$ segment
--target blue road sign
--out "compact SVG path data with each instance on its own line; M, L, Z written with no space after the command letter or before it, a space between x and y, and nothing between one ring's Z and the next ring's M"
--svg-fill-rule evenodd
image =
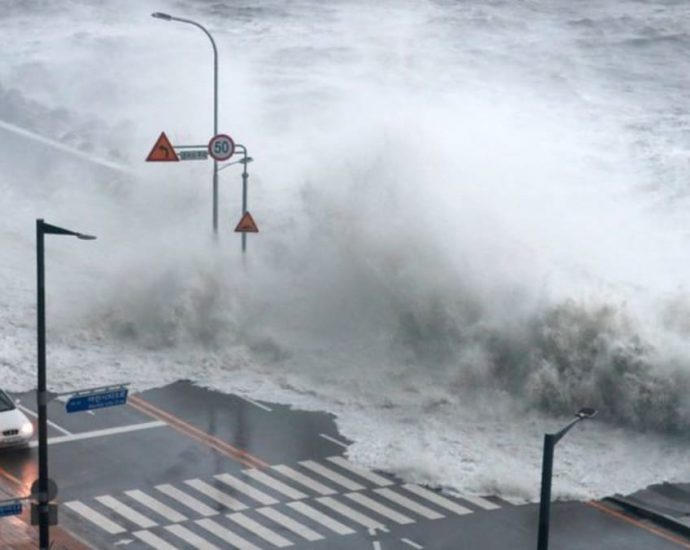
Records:
M22 506L21 502L17 501L13 501L0 504L0 517L11 516L18 515L22 513Z
M128 391L126 387L119 387L117 388L80 395L77 394L69 399L66 404L66 413L72 413L126 404Z

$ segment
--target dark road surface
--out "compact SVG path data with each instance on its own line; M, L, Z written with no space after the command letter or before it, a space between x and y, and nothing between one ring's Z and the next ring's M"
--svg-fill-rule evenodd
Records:
M271 549L275 548L324 549L387 549L514 550L536 549L537 505L515 505L492 496L455 498L378 472L365 471L344 458L347 442L339 435L332 416L211 392L183 381L131 397L127 406L66 415L63 402L50 403L50 476L58 483L59 525L96 549ZM552 505L551 547L555 549L588 549L653 550L690 548L690 541L652 524L630 516L602 502L582 503L571 502ZM0 453L0 489L7 496L26 491L36 476L36 457L34 448ZM35 410L33 393L18 396L29 416ZM3 541L3 530L9 539L9 519L0 518L0 548L13 548Z

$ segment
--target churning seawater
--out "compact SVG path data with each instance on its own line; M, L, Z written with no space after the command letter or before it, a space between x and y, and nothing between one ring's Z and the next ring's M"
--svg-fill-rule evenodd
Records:
M690 397L688 195L690 126L684 103L689 84L690 6L683 2L447 1L221 2L183 0L154 2L75 0L60 3L2 0L0 44L0 282L0 384L14 390L30 390L34 377L34 309L33 222L36 217L100 236L94 243L49 242L50 384L59 390L127 380L139 390L183 378L214 388L336 413L342 433L354 440L350 456L372 466L457 490L535 498L538 488L542 434L559 426L573 410L586 405L598 408L601 415L560 444L557 495L581 498L631 490L662 480L689 481ZM212 134L212 56L207 38L196 28L150 18L151 11L169 12L205 23L217 40L220 57L220 129L248 147L251 157L249 207L262 232L250 238L245 262L233 229L241 212L239 167L221 171L221 226L218 244L211 239L211 166L201 161L149 166L143 161L162 129L175 144L204 144ZM15 132L16 126L127 167L130 172L110 170Z

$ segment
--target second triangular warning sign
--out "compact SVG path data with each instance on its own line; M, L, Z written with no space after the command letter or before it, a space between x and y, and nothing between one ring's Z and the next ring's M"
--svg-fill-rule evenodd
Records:
M164 132L162 132L145 161L174 161L172 162L180 161L172 145Z
M235 232L246 233L250 232L255 233L259 232L258 228L250 213L246 212L243 216L235 229Z

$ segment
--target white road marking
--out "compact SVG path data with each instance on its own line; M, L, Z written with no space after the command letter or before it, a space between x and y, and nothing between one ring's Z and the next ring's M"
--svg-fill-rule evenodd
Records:
M173 546L167 542L156 535L147 531L136 531L131 534L147 544L153 548L157 550L177 550L175 546Z
M517 506L526 504L527 502L524 498L515 496L500 496L499 498L509 503L510 504Z
M244 474L264 484L294 500L297 500L307 498L307 495L269 476L265 473L256 469L248 469L243 471Z
M185 483L214 500L222 504L233 511L238 511L247 509L248 507L244 504L236 499L199 479L192 479L190 480L186 480Z
M342 535L351 534L356 532L349 527L343 524L302 502L293 502L286 505L291 508L336 533Z
M301 465L342 486L349 490L354 491L363 490L365 487L333 471L320 464L310 460L300 461Z
M229 543L234 546L243 550L259 550L261 549L230 530L209 519L204 519L200 520L197 520L196 523L211 533L224 541Z
M125 492L125 494L164 517L169 521L175 523L187 520L187 517L145 493L139 490L131 490Z
M422 550L424 547L415 542L411 540L406 538L402 538L401 541L406 544L418 550Z
M279 502L272 497L260 491L232 476L228 474L219 474L214 476L219 480L237 491L241 492L264 505L271 505L276 504Z
M373 541L373 550L381 550L381 545L379 541Z
M492 510L499 509L500 506L484 498L476 496L471 496L463 495L462 499L474 504L477 506L487 510Z
M125 538L119 540L114 543L114 546L125 546L130 544L135 541L132 539Z
M307 540L314 541L323 539L323 536L304 525L272 508L265 507L255 510L258 512Z
M350 493L345 495L349 499L383 516L388 518L397 523L402 525L407 524L414 523L414 520L376 501L361 493Z
M372 472L359 467L353 464L344 458L339 456L335 456L333 457L329 457L328 460L343 468L348 470L363 478L368 480L373 483L380 486L386 486L393 485L393 482Z
M453 512L459 515L462 515L472 513L472 511L453 502L433 492L416 485L407 484L402 486L405 489L435 504Z
M375 492L399 505L404 507L426 518L434 520L443 518L445 516L408 498L387 488L383 488L381 489L376 489Z
M267 406L264 405L245 396L239 395L237 395L237 397L251 404L268 412L272 412L272 409Z
M381 529L385 529L385 525L337 501L330 497L324 497L316 499L318 502L332 509L342 515L368 528Z
M288 540L271 530L263 526L242 513L236 513L234 514L228 514L227 517L237 523L244 528L254 533L268 542L278 547L283 547L292 546L292 542Z
M127 530L122 527L103 515L84 504L78 501L65 502L64 505L107 532L111 534L118 534L127 532Z
M55 423L47 419L47 424L51 426L62 433L66 435L71 435L71 432L61 427ZM29 415L36 418L38 417L37 413L26 407L22 405L17 405L17 407Z
M157 523L140 513L109 495L94 497L99 502L112 510L126 519L144 529L148 529L157 526Z
M156 489L183 504L201 515L206 517L219 514L219 512L209 507L205 504L169 484L156 485Z
M320 433L319 436L346 449L348 448L348 444L347 444L332 437L326 434Z
M164 528L194 547L199 550L220 550L215 546L184 527L178 524L174 525L168 526Z
M336 491L328 487L285 465L274 465L272 468L287 477L301 484L322 495L331 495L336 493Z
M50 445L80 440L107 436L164 426L167 424L161 421L153 421L144 423L105 429L87 432L84 432L62 436L53 437L48 439L48 444ZM29 446L33 448L38 446L38 441L30 441Z

